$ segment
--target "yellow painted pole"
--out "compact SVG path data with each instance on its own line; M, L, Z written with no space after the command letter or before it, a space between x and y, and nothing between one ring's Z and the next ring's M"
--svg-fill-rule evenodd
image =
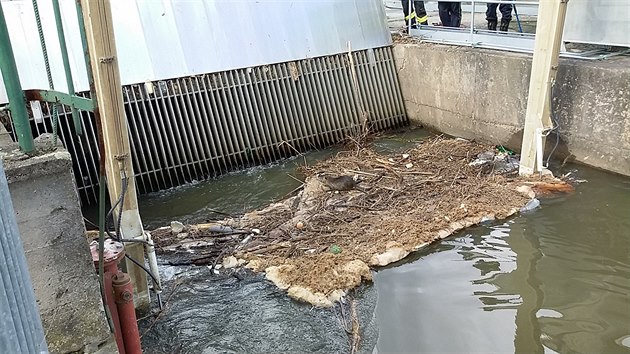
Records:
M557 74L560 47L562 42L562 36L566 12L567 0L540 0L538 11L535 45L532 65L528 99L521 152L519 175L531 175L542 170L543 166L538 166L537 158L543 151L537 152L537 133L552 128L550 113L551 88Z
M120 226L121 236L127 239L144 239L144 232L138 208L135 179L131 157L127 123L124 109L118 60L113 30L113 24L110 4L110 0L81 0L81 4L94 82L94 89L98 103L99 112L101 117L106 160L105 164L110 201L114 206L119 199L123 190L123 178L127 178L128 182L122 207L122 214ZM127 270L134 284L135 296L134 301L137 308L144 309L148 308L150 299L149 295L147 274L139 267L127 260L126 264ZM125 247L126 253L142 264L146 263L142 243L126 243ZM114 216L118 221L118 216L115 212Z

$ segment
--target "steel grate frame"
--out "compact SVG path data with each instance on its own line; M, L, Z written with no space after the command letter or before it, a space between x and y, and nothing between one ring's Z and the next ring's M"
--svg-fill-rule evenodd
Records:
M350 133L360 129L364 110L372 131L380 131L407 125L407 119L390 46L353 52L354 71L347 53L296 61L147 83L124 86L123 90L138 191L142 194L213 177L241 168L270 162L316 148L321 148L341 142ZM84 133L81 137L74 134L69 109L61 109L58 135L72 156L77 186L84 205L96 203L98 191L98 150L93 117L87 112L81 112ZM44 121L31 122L35 136L53 131L50 117L46 115L52 107L44 106Z

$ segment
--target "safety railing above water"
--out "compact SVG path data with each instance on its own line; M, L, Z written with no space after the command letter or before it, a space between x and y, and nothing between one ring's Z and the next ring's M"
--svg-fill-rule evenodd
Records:
M468 1L446 0L440 0L439 2L454 3L461 3L462 17L467 19L459 28L431 25L419 25L413 29L410 22L408 31L411 35L419 37L428 42L450 44L527 53L532 53L534 47L536 15L539 1L535 0L472 0ZM623 32L623 25L630 26L630 2L616 2L608 0L611 4L593 3L577 0L569 1L569 8L565 27L564 42L587 44L576 49L568 49L564 44L561 49L561 56L583 59L602 59L612 56L630 53L628 49L620 49L612 47L630 47L630 40L619 37L616 33ZM511 29L505 32L491 30L487 30L484 12L487 4L505 4L512 5L513 17L512 22L517 24L518 30ZM602 25L592 30L595 34L584 31L584 26L577 26L573 22L590 23L596 20L590 17L587 21L577 18L571 14L584 16L585 8L592 10L594 6L602 9L599 11L589 11L589 16L607 14L611 12L619 12L627 15L625 20L621 19L617 21L596 21ZM535 24L524 29L522 23L524 19L520 9L524 9L527 14L525 21ZM483 19L484 26L480 29L477 25L480 15ZM429 0L424 3L437 3L437 0ZM608 28L615 25L618 31ZM497 14L500 22L501 15Z

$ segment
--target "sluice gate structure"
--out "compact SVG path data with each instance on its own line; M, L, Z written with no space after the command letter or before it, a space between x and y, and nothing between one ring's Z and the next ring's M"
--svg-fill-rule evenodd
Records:
M253 5L242 2L228 3L212 0L189 2L170 0L157 4L153 2L112 0L112 6L126 114L128 120L136 182L140 193L147 193L215 176L244 167L271 162L300 152L341 142L345 137L362 131L365 126L375 132L408 124L393 58L391 41L381 0L312 2L304 1L287 2L261 1ZM58 134L72 156L78 189L85 204L95 204L98 194L98 153L95 121L89 112L80 112L83 135L75 134L70 110L60 109ZM1 1L10 22L12 42L22 43L14 48L23 88L47 87L42 66L30 52L38 49L36 32L28 28L34 25L24 14L31 1ZM88 92L81 50L78 29L74 27L73 4L62 3L71 60L77 92ZM52 105L44 104L40 114L34 113L30 121L35 136L53 132ZM65 88L60 62L51 54L51 66L56 87ZM44 29L55 34L54 23L43 23ZM0 86L0 103L7 102L4 88ZM46 11L43 2L39 11Z

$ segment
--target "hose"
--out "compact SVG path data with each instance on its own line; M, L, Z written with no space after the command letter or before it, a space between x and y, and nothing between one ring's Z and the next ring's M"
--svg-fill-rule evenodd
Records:
M110 329L110 333L114 333L114 327L113 323L107 302L105 293L104 274L104 245L105 213L105 194L106 178L101 174L99 184L99 245L98 252L99 250L98 269L99 279L101 295L108 324Z
M106 221L105 230L109 237L118 242L125 243L141 243L153 247L152 243L145 240L135 239L125 239L121 227L124 201L128 188L128 178L125 171L122 169L121 184L121 193L117 201L110 209L105 219ZM127 254L126 253L126 258L139 267L149 275L153 283L153 290L157 297L160 309L162 309L162 304L160 295L161 291L161 285L156 276L144 265ZM114 224L116 231L116 236L112 235L109 229L108 223L109 217L113 214L116 207L119 207L117 220Z
M555 144L553 148L549 154L546 161L545 165L548 169L550 159L557 148L559 144L560 135L559 128L559 124L556 116L553 111L553 98L554 94L555 80L551 85L549 99L549 106L550 114L554 127L548 132L550 133L555 130L556 140Z

